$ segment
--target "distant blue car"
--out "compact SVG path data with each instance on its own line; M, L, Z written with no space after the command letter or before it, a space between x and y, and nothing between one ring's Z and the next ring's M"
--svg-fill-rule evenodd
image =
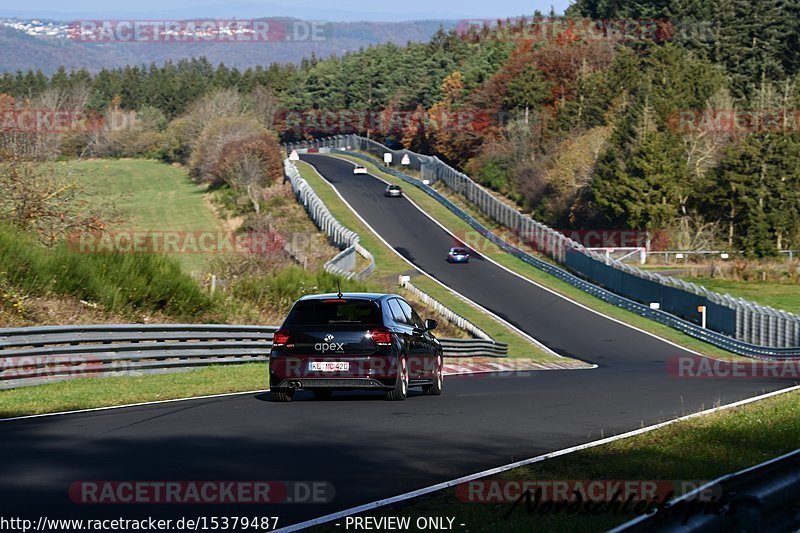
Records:
M447 257L447 261L451 263L468 263L470 258L469 252L466 248L458 247L454 247L449 250Z

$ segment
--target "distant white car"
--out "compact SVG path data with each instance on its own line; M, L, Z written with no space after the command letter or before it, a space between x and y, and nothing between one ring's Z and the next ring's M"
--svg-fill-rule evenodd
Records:
M363 166L357 165L359 166L355 166L353 170L353 174L367 174L367 168Z
M391 197L401 197L403 193L401 187L397 185L387 185L384 192L384 196Z

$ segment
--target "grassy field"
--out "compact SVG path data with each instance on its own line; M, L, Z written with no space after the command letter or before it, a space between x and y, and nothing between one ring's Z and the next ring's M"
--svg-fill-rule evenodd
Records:
M800 313L800 285L796 284L753 281L733 281L702 277L685 277L681 279L702 285L713 291L753 301L757 303L794 313Z
M564 360L534 345L528 340L503 324L489 317L484 313L463 301L456 295L425 276L420 276L416 270L372 233L339 197L329 183L320 177L310 165L299 161L298 166L301 173L329 209L343 225L359 234L362 245L374 255L377 266L372 278L396 286L398 273L404 273L417 276L412 280L415 285L480 327L496 340L509 343L509 356L514 357L522 357L539 361L560 361Z
M207 367L187 372L173 373L160 375L83 378L37 386L0 391L0 418L74 410L180 398L194 396L268 389L269 384L267 366L258 362L239 365L223 365Z
M77 179L91 196L90 201L113 205L120 213L124 220L122 227L116 229L143 231L165 231L169 232L202 231L216 232L224 229L204 199L206 187L197 185L190 180L186 171L176 166L170 166L154 160L108 160L104 159L64 163L73 167ZM211 254L191 253L175 254L188 271L200 271L210 258Z
M576 288L549 275L500 249L487 241L481 240L480 252L500 264L526 277L531 280L590 308L685 347L707 355L728 359L740 359L740 357L660 324L595 298ZM439 222L457 235L464 236L468 241L477 234L474 229L423 191L415 187L405 186L404 193ZM365 163L370 172L391 183L402 184L403 181L383 172L374 163ZM363 160L340 154L334 156L364 164ZM475 208L468 208L468 212L480 221L483 217L477 214ZM462 206L467 205L461 200Z
M760 463L796 449L800 425L800 392L795 391L733 409L681 421L660 429L600 446L568 454L504 472L481 481L508 480L537 482L559 480L587 481L600 480L631 480L658 481L661 487L696 487L704 482ZM528 512L523 502L512 510L513 503L488 503L465 501L466 491L444 490L365 514L372 516L446 516L455 518L455 524L465 524L463 531L517 532L522 531L602 531L631 519L637 515L609 513L586 516L577 514ZM332 531L341 529L323 525L316 530Z

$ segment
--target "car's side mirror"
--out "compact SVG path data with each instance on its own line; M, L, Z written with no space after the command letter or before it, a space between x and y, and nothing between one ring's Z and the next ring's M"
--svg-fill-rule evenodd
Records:
M426 321L425 319L425 327L427 331L434 330L437 326L438 325L437 321L431 319L427 319Z

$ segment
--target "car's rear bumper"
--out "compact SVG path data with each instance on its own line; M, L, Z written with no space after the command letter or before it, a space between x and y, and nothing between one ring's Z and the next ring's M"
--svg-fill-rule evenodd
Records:
M310 378L284 379L275 385L271 384L271 387L281 389L382 389L388 389L394 386L382 382L376 379L366 378L352 378L333 377L329 378Z
M344 354L333 356L281 354L270 358L270 384L279 388L297 388L389 388L394 386L398 370L398 359L393 353L367 355L348 355ZM309 369L309 363L322 361L348 362L348 370L340 370L329 372Z

